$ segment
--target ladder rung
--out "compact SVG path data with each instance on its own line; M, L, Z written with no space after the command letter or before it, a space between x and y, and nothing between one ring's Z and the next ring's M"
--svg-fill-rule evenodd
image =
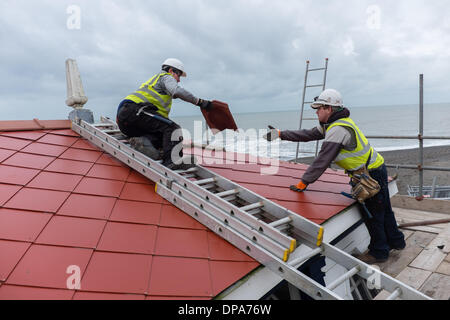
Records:
M231 189L233 190L228 190L215 194L216 196L224 198L222 197L224 197L237 194L239 192L238 189Z
M290 223L292 220L292 218L290 217L285 217L287 218L283 218L273 222L269 224L271 226L275 228L281 226L281 225Z
M216 178L209 178L205 179L192 182L198 185L203 185L208 183L215 182L216 180Z
M259 208L255 208L257 209L254 209L246 211L248 214L255 215L260 213L263 211Z
M315 68L311 69L308 69L309 72L314 71L326 70L326 68Z
M121 130L117 129L113 129L109 130L103 130L104 133L108 134L117 133L121 133Z
M255 203L245 206L238 208L244 211L248 211L254 209L263 207L264 205L262 201Z
M214 188L217 186L213 183L211 184L204 184L201 186L205 189L209 189Z
M196 167L192 167L194 168L190 168L186 170L176 170L173 172L179 173L177 174L192 173L198 170L197 169Z
M322 87L325 85L321 84L316 84L318 85L310 85L304 86L307 88L318 87Z
M229 195L231 196L223 197L222 198L223 200L229 202L230 202L237 199L236 195Z
M194 178L196 177L196 174L186 174L188 175L183 175L183 177L187 179Z
M91 125L97 128L104 127L111 127L115 126L115 124L109 123L99 123L95 124L93 124Z
M345 281L347 280L356 274L360 271L360 267L358 266L356 266L334 281L329 285L327 287L328 289L333 290Z
M401 294L401 290L400 288L396 288L386 299L387 300L394 300L400 296Z
M302 256L291 261L288 261L289 265L293 266L294 267L298 266L305 261L322 252L322 248L321 247L315 248L317 249L312 250L308 253L303 256Z

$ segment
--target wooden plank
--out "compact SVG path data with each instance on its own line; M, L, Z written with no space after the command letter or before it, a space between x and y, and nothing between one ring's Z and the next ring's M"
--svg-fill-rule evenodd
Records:
M410 209L402 208L393 208L396 217L408 217L414 219L423 220L427 220L442 219L449 218L449 214L443 213L439 213L426 211Z
M393 277L395 277L404 269L420 254L422 250L428 246L435 236L434 234L425 232L415 231L406 241L406 247L402 251L398 251L394 250L390 252L390 256L388 260L384 263L378 264L383 272L388 274Z
M425 282L430 276L432 272L424 270L408 267L407 267L395 278L398 280L410 286L415 289L419 289ZM382 290L373 300L385 300L390 294L387 290Z
M401 208L395 208L395 213L398 224L413 222L426 221L430 220L445 219L449 217L448 214L435 213L423 211L405 209ZM440 233L443 229L447 227L448 224L438 224L434 225L424 226L419 226L404 228L401 230L409 230L429 232L436 233Z
M414 289L418 289L422 286L432 273L431 271L423 270L410 267L407 267L395 278L410 286L414 288Z
M437 273L433 273L425 282L420 289L421 292L429 296L434 299L439 300L446 300L450 299L450 276Z
M448 261L450 256L450 255L447 255L447 256L444 260L439 266L436 271L438 273L449 275L450 275L450 261Z
M450 226L449 226L440 233L440 234L433 239L430 243L414 260L410 265L410 266L434 272L444 260L447 256L450 251ZM442 249L439 247L443 246Z

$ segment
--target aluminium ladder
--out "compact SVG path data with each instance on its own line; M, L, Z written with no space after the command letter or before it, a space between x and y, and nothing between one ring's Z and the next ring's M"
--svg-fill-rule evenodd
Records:
M302 99L301 111L299 125L299 130L303 129L302 128L303 120L318 120L315 118L304 118L304 108L305 104L312 104L314 101L305 101L306 93L307 88L315 88L319 87L323 90L325 90L326 82L327 78L328 64L328 57L325 60L325 66L321 68L312 68L311 70L309 66L311 61L307 60L306 63L306 67ZM323 78L323 82L319 84L308 85L308 76L310 72L315 72L317 71L323 71L324 73ZM298 159L300 142L297 142L296 155L294 161L298 163ZM316 145L315 157L317 157L318 151L318 147L319 143L317 140Z
M106 118L101 118L101 123L91 124L79 119L72 122L72 129L83 137L148 178L155 182L155 189L158 194L252 257L275 273L315 299L343 299L332 290L356 274L367 280L378 279L380 288L392 293L388 299L402 298L407 299L430 299L429 297L351 256L345 252L323 241L323 227L308 220L199 165L186 170L170 170L161 164L161 161L155 161L130 147L126 137L120 131L116 123ZM309 259L319 254L324 255L347 269L346 273L327 286L323 286L296 269Z

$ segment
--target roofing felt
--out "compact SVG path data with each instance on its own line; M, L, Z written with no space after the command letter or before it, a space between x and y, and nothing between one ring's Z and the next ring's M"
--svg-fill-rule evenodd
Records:
M259 263L156 194L152 182L91 144L69 129L62 129L59 122L57 129L27 131L23 123L19 123L20 131L0 131L0 262L0 299L210 299L258 267ZM340 195L340 191L349 191L348 179L342 172L329 170L315 183L308 187L308 192L296 193L289 190L289 185L296 183L308 166L283 162L278 163L277 174L261 175L261 168L268 168L268 160L234 153L205 152L200 149L186 149L186 153L192 152L198 155L204 166L281 205L317 223L322 223L354 202ZM81 288L69 291L69 279L76 275L76 270L80 270ZM14 130L14 124L8 121L7 130Z

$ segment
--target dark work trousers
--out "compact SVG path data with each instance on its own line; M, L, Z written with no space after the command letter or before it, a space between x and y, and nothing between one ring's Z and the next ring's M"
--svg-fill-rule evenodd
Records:
M391 206L388 186L388 182L386 166L384 164L376 169L369 171L371 177L377 181L382 189L372 198L366 200L365 203L373 218L366 220L366 225L368 229L371 239L369 246L369 254L378 259L388 258L390 249L397 248L403 248L405 245L404 234L398 229L396 220Z
M183 139L181 134L181 130L179 130L179 134L173 132L182 128L171 120L171 124L166 123L143 113L137 115L138 111L144 105L133 103L135 102L127 100L121 104L117 116L117 122L120 130L129 137L145 136L149 138L155 148L163 148L163 165L167 165L183 156L181 143ZM154 113L156 107L151 105L144 110L147 112ZM179 148L179 150L172 162L172 151L176 146L175 153Z

